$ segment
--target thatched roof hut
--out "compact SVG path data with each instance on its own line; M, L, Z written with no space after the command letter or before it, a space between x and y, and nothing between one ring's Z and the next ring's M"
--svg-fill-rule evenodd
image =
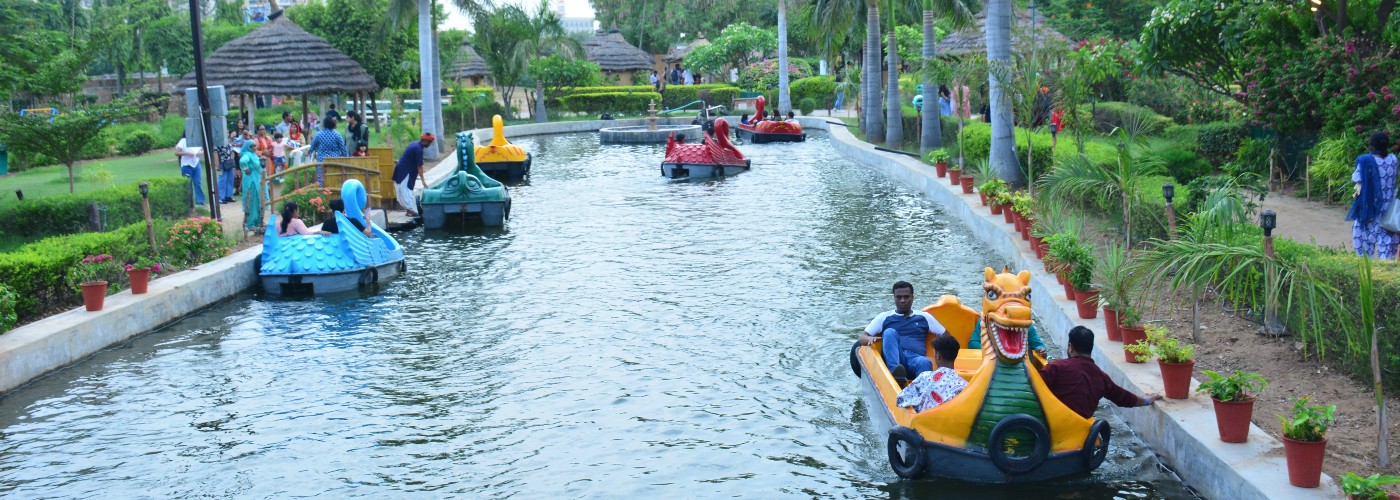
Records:
M305 31L279 12L274 14L273 19L244 36L227 43L205 59L205 78L208 85L223 85L229 94L280 95L356 94L378 90L378 85L363 67L324 40ZM196 84L194 73L185 76L173 87L177 93Z
M489 75L489 69L485 61L474 49L469 43L463 43L461 47L461 52L457 61L446 72L445 77L458 79L467 78L480 78Z
M652 56L646 52L628 43L617 29L605 31L599 31L594 36L583 43L587 60L598 64L604 72L626 72L655 69Z
M663 61L668 64L672 64L682 62L685 56L693 50L698 47L706 45L710 43L702 34L698 39L684 46L674 47L663 57Z
M982 53L986 53L986 21L987 13L985 9L975 15L975 25L949 34L938 44L937 51L940 56L948 55L957 56ZM1044 15L1037 11L1035 17L1034 30L1036 34L1035 41L1039 47L1058 45L1067 47L1072 44L1066 36L1050 28ZM1014 24L1011 31L1014 44L1029 43L1031 39L1032 19L1029 11L1025 9L1015 9Z

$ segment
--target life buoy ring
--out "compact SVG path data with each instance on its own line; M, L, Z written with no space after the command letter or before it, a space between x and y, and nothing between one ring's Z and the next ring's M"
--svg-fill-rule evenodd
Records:
M859 358L858 351L861 346L858 340L853 345L850 351L850 361L851 367L856 377L860 377L862 372Z
M999 470L1006 474L1017 475L1028 473L1039 467L1048 458L1050 445L1048 429L1039 419L1025 414L1015 414L1004 418L992 429L988 442L987 451L990 459ZM1035 442L1034 447L1029 456L1017 458L1007 457L1006 452L1006 441L1012 432L1018 430L1032 433Z
M892 470L900 477L904 479L917 479L923 476L926 458L923 447L923 438L917 432L910 428L902 426L895 426L890 432L887 441L887 453ZM900 450L902 444L904 449L902 454Z
M1109 424L1103 420L1098 420L1092 425L1082 449L1082 456L1086 471L1093 471L1105 461L1109 446L1111 431Z

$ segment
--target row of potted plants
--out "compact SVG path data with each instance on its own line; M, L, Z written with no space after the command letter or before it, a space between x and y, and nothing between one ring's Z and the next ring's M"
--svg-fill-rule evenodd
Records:
M945 149L940 148L929 152L926 158L927 161L934 164L936 173L939 178L943 178L947 177L952 185L960 186L964 194L972 194L975 181L975 175L971 172L965 172L957 165L952 165L951 168L949 163L951 156Z
M1079 317L1086 319L1096 318L1098 308L1103 310L1108 340L1122 342L1126 361L1137 364L1156 358L1163 378L1164 396L1173 399L1188 399L1194 364L1194 346L1170 335L1165 327L1144 325L1134 303L1130 253L1122 243L1109 243L1101 256L1096 256L1093 245L1081 238L1082 223L1066 207L1036 206L1036 200L1022 193L1012 191L1004 182L992 178L978 187L983 203L1012 222L1020 221L1016 227L1030 243L1037 256L1045 262L1046 271L1053 273L1064 287L1066 297L1076 302ZM1295 399L1292 415L1281 417L1290 484L1307 488L1319 486L1326 441L1325 434L1333 419L1334 406L1309 406L1309 396ZM1202 373L1209 378L1198 386L1197 391L1211 395L1215 408L1220 439L1228 443L1246 443L1252 417L1254 393L1267 385L1260 375L1236 371L1230 376L1207 370ZM1357 478L1350 479L1359 498L1375 498L1380 485L1388 484L1386 477ZM1038 211L1046 217L1033 216Z
M149 280L162 270L162 265L141 255L129 263L122 263L109 254L87 255L67 273L66 280L70 287L81 293L87 311L98 311L103 308L106 296L116 293L123 288L119 285L124 274L133 294L147 294Z

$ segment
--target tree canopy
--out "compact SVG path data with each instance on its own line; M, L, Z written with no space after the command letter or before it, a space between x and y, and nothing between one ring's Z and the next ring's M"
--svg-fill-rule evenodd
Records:
M681 35L685 34L685 40L695 40L701 33L711 39L725 27L739 23L761 26L776 26L776 3L738 0L674 0L667 2L652 0L590 0L600 26L605 29L618 28L628 42L650 53L659 54L666 52L682 40Z
M775 31L754 26L744 22L739 22L725 27L717 37L709 39L710 43L695 48L685 56L685 66L702 73L717 74L723 71L726 66L742 68L758 60L768 57L777 51L777 37Z
M324 39L332 46L360 64L374 79L381 88L403 87L416 79L417 69L402 62L417 60L416 28L408 25L395 30L382 21L389 9L388 0L327 0L323 2L308 2L288 9L287 14L295 23L308 32Z

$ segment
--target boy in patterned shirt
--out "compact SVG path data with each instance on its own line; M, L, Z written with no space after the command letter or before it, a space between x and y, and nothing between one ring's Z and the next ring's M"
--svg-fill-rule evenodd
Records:
M901 407L912 407L915 412L921 412L935 407L956 396L967 386L967 382L953 369L960 347L958 340L951 335L940 335L933 340L932 345L936 369L919 375L897 396L897 405Z

